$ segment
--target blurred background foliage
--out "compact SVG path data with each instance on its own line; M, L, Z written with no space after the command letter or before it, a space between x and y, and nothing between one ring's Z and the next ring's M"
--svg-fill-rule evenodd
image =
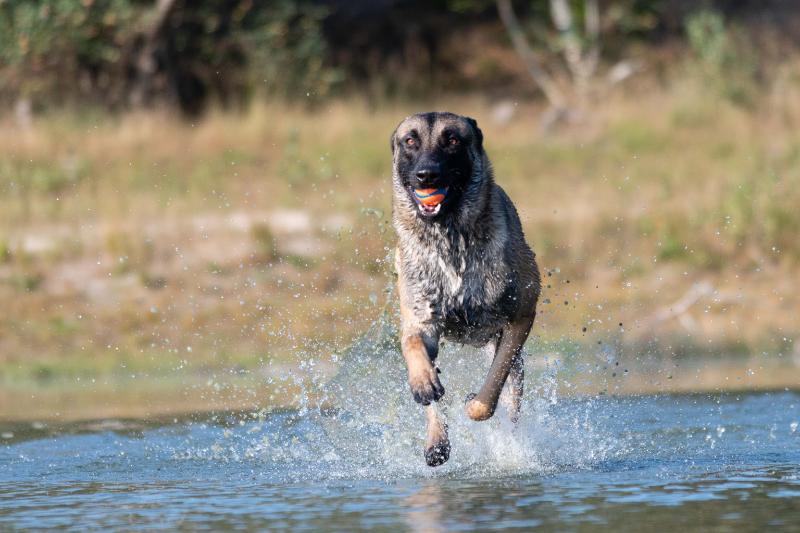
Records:
M239 105L253 94L291 96L311 91L323 98L341 79L336 68L331 66L328 45L321 28L330 10L326 5L284 0L265 2L212 0L199 2L128 0L4 0L0 5L0 75L3 99L29 98L36 107L89 102L117 109L140 105L165 104L179 106L185 113L198 113L212 102L224 105Z
M509 46L493 0L273 0L266 2L239 0L1 0L0 5L0 97L6 104L22 101L36 109L79 102L115 109L160 105L176 106L188 114L198 114L210 105L239 106L253 98L279 97L312 102L334 95L360 93L375 98L386 96L419 97L441 92L509 89L509 83L520 95L533 92L512 66L479 52ZM756 61L741 66L741 53L747 46L726 21L759 22L755 14L765 12L764 2L733 0L712 2L619 0L600 2L603 58L608 64L621 59L636 43L660 44L685 37L708 69L733 75L735 87L723 88L732 98L746 100L747 79ZM544 54L560 54L573 31L559 32L551 23L554 2L547 0L513 2L534 47ZM587 3L570 1L575 19L584 19ZM783 11L793 11L791 3L770 1Z
M309 356L319 364L351 343L378 315L392 276L388 136L402 116L436 107L474 116L480 122L499 181L514 199L547 278L531 349L537 361L571 361L571 369L623 360L631 371L623 384L611 369L618 390L654 390L652 362L665 377L687 373L664 386L708 389L741 385L778 387L800 380L800 297L794 289L800 270L800 7L794 0L51 0L0 0L0 302L0 413L17 400L10 385L150 377L252 373L270 375ZM729 366L716 370L687 364L702 357Z

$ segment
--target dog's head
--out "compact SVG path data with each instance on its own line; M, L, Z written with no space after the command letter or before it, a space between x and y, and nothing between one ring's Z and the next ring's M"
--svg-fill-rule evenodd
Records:
M412 115L401 122L391 136L391 145L393 156L393 173L395 201L406 207L412 207L418 216L426 220L440 220L452 213L465 208L471 197L476 195L486 175L486 160L482 144L484 139L475 119L445 112L432 112Z

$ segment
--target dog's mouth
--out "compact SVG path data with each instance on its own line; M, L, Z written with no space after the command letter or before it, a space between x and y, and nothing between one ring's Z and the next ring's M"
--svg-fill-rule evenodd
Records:
M416 202L421 214L425 216L434 216L440 212L443 203L448 193L449 187L441 187L443 188L413 189L412 195Z

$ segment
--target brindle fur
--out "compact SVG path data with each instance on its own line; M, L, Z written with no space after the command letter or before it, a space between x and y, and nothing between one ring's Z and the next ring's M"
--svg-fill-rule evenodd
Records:
M396 264L401 310L401 347L407 365L411 390L416 401L426 406L428 429L425 447L426 462L433 467L448 460L450 448L446 424L434 404L445 394L435 364L440 339L477 346L489 346L494 352L492 364L481 390L467 398L466 411L473 420L486 420L493 415L501 392L509 374L510 416L514 422L518 419L522 391L523 373L522 347L530 331L540 290L540 278L534 254L526 243L518 215L509 197L494 181L491 166L482 144L482 133L473 119L449 113L427 113L409 116L397 128L391 138L393 157L393 221L398 237ZM413 188L450 187L440 212L434 216L424 216L413 196Z

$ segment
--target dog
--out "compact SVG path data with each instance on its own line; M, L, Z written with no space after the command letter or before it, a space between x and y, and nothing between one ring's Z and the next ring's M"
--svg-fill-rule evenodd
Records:
M494 413L502 390L509 376L510 418L514 423L518 420L523 390L523 368L522 347L533 325L540 291L540 277L534 254L526 242L517 211L506 193L494 181L492 168L483 146L483 135L474 119L446 112L431 112L412 115L401 122L391 136L393 163L393 224L398 237L395 260L400 307L401 350L407 366L409 383L414 400L426 407L427 429L424 454L428 466L439 466L449 460L450 448L446 422L434 405L445 393L436 363L440 339L475 346L485 346L494 354L490 369L480 390L466 398L466 413L474 421L488 420Z

